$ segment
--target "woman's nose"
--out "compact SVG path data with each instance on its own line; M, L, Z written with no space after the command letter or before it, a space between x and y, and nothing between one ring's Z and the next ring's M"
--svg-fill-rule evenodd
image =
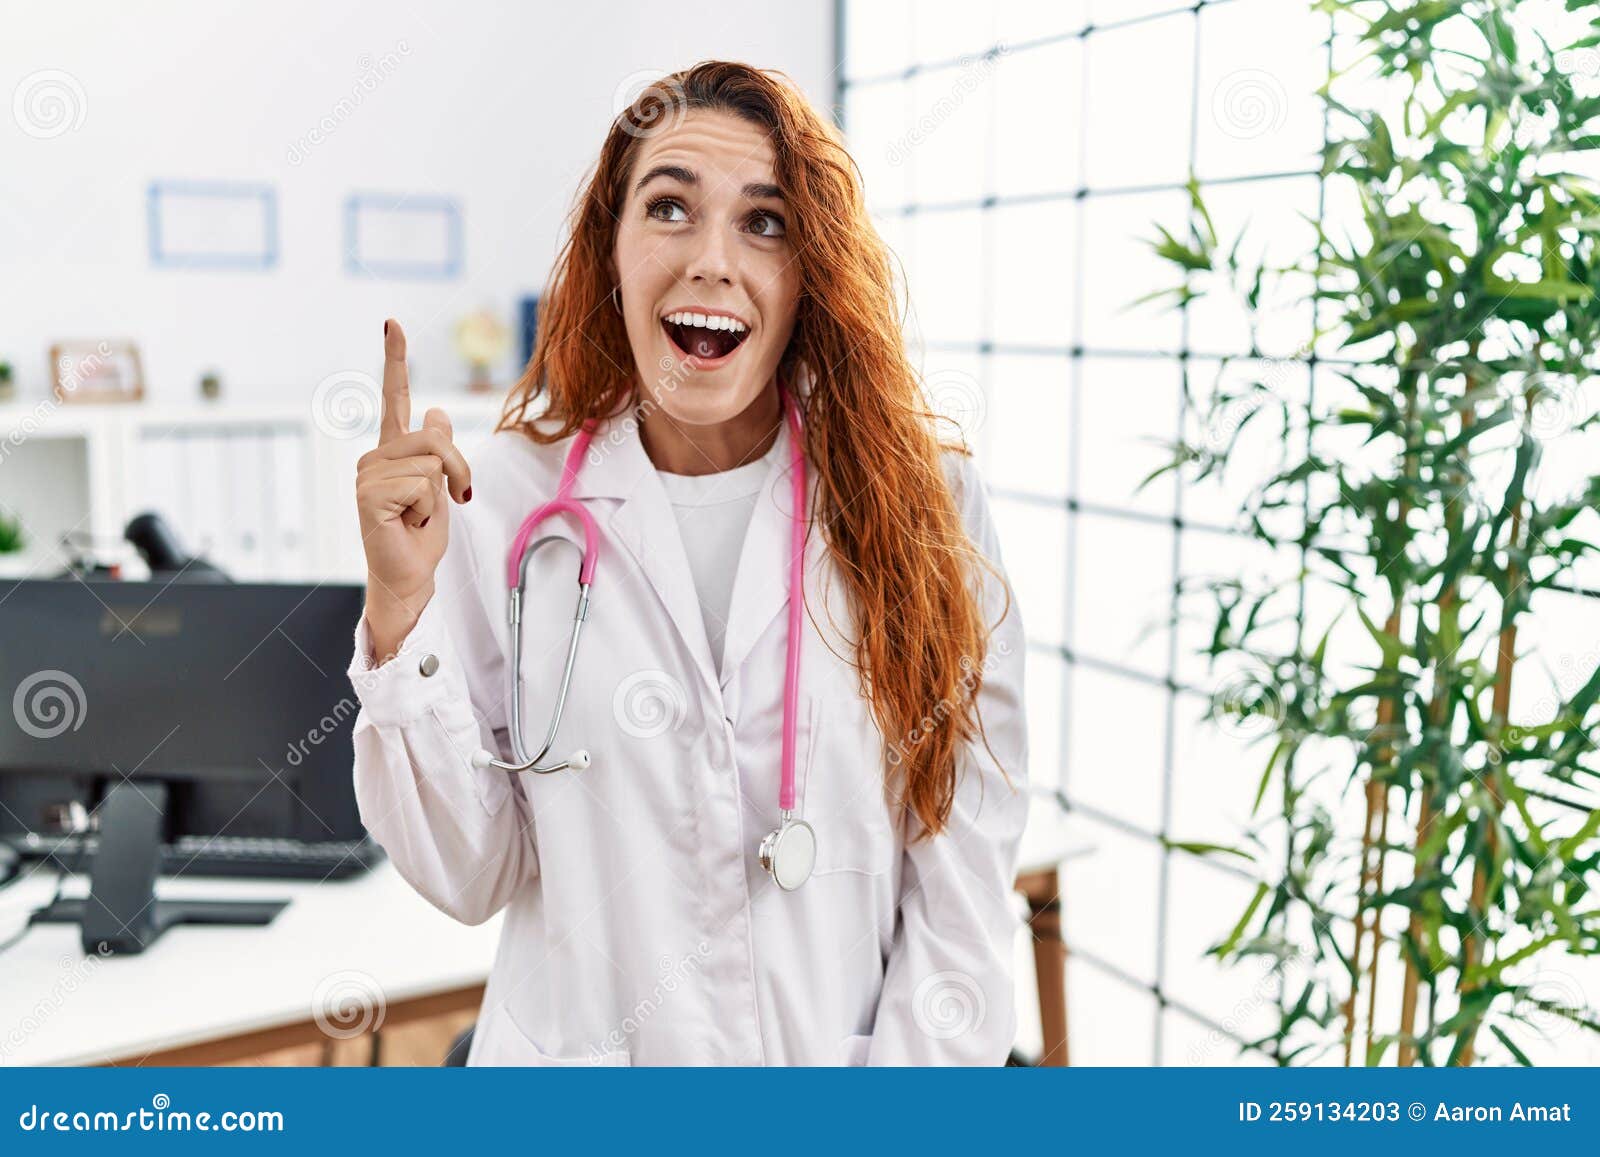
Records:
M700 238L689 258L685 272L690 281L732 283L735 270L735 258L730 249L729 242L721 230L710 230Z

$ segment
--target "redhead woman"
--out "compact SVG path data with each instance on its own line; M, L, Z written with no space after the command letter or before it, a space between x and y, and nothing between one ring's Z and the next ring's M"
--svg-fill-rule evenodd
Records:
M355 726L355 786L364 822L410 884L433 905L467 924L505 916L468 1063L524 1065L1003 1064L1013 1038L1011 879L1026 812L1022 626L1006 582L981 481L964 451L944 444L902 343L891 257L869 224L858 173L835 132L781 76L715 61L663 78L610 128L543 302L537 346L493 436L467 461L438 409L411 430L403 331L387 322L381 443L360 460L356 492L370 578L350 674L363 706Z

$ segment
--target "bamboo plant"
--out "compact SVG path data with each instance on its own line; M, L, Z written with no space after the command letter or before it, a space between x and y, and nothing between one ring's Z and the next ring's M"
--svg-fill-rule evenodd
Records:
M1188 220L1153 243L1182 273L1182 284L1159 294L1183 309L1200 294L1233 294L1256 325L1278 290L1309 284L1317 333L1294 357L1316 370L1311 391L1286 389L1280 372L1202 393L1191 380L1185 429L1169 465L1191 483L1254 468L1240 532L1301 560L1292 581L1270 584L1236 576L1181 587L1183 613L1203 615L1212 662L1257 673L1213 700L1214 715L1254 716L1264 759L1251 829L1229 847L1190 845L1204 854L1249 856L1259 881L1248 907L1212 951L1225 962L1270 959L1283 978L1273 1032L1255 1043L1285 1065L1329 1058L1368 1064L1530 1063L1529 1034L1556 1025L1600 1033L1599 993L1539 981L1545 962L1600 953L1600 759L1595 751L1600 639L1565 641L1585 652L1550 679L1550 656L1519 644L1519 629L1585 595L1582 581L1600 542L1600 476L1581 470L1563 487L1549 472L1556 446L1593 445L1600 402L1600 184L1570 171L1572 157L1600 147L1600 96L1585 90L1583 62L1600 60L1600 9L1565 0L1576 37L1554 47L1540 32L1536 0L1319 0L1343 56L1355 58L1321 90L1330 130L1321 168L1328 200L1360 207L1347 229L1319 219L1309 253L1271 266L1245 259L1244 234L1220 239L1197 183ZM1240 449L1269 424L1278 450L1266 466ZM1513 688L1539 677L1540 697L1513 711ZM1240 365L1274 367L1261 349Z

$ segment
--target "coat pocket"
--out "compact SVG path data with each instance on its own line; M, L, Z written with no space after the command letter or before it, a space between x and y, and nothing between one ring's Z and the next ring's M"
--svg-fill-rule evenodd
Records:
M591 1047L587 1052L575 1051L551 1052L523 1029L503 1003L491 1011L481 1014L471 1055L472 1064L481 1066L562 1067L619 1067L632 1065L629 1050L600 1046Z
M846 871L875 876L890 871L898 852L897 827L887 799L882 739L867 703L858 694L833 692L808 697L799 814L816 830L818 848L815 875Z

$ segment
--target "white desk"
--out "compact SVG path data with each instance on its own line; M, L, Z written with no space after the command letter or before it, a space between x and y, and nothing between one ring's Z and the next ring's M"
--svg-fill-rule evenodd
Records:
M160 880L158 897L289 898L290 904L269 926L249 928L180 926L170 929L141 955L94 957L84 954L76 925L38 924L0 957L0 1065L175 1064L213 1063L328 1038L317 1017L339 1029L372 1024L379 1004L386 1025L478 1007L498 939L499 916L480 926L463 926L429 906L387 862L354 880L313 883L186 878ZM1057 866L1091 849L1048 799L1035 799L1020 859L1018 886L1028 900L1048 1064L1065 1062L1064 954L1059 933ZM55 875L30 866L22 879L0 890L0 941L9 938L54 893ZM63 895L86 895L87 877L68 879Z
M38 925L0 956L0 1065L188 1064L254 1055L269 1048L327 1039L317 1015L336 1029L372 1022L381 1001L383 1025L477 1007L493 959L500 918L475 926L461 925L426 904L387 861L359 878L324 883L193 878L162 879L157 896L229 899L286 898L292 901L268 927L238 928L190 926L173 927L141 955L86 956L75 925ZM30 912L50 900L56 876L27 867L24 878L0 890L0 940L10 938ZM86 895L87 877L69 877L63 895Z

